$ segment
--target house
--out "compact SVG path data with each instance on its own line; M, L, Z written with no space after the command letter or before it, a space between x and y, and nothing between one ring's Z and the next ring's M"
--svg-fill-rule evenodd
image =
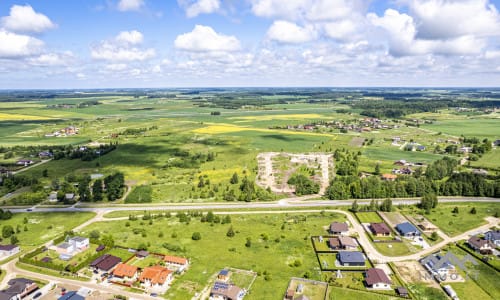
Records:
M405 166L407 165L407 161L405 160L400 160L396 161L392 164L399 166Z
M63 260L67 260L72 257L74 252L75 252L75 249L73 244L68 242L62 242L56 246L56 252L61 256L59 257Z
M19 160L15 163L18 165L22 165L27 166L33 164L34 162L33 160L29 160L23 159L24 160Z
M447 259L442 257L441 255L436 253L437 254L432 254L428 256L421 260L422 263L427 270L433 275L438 276L442 278L444 278L448 275L450 271L455 269L454 265Z
M466 146L459 148L457 151L457 152L462 153L468 153L472 152L472 147L464 147Z
M217 277L217 279L223 281L227 281L229 279L230 275L230 274L229 270L225 269L224 269L220 271Z
M422 145L418 145L416 148L417 151L425 151L426 149L426 147Z
M95 270L98 271L104 272L108 272L114 268L117 264L121 262L121 258L108 254L106 254L101 256L92 262L91 261L90 267Z
M145 250L141 250L137 251L135 255L137 256L135 257L142 259L148 256L149 256L149 252Z
M396 226L396 230L398 231L401 236L406 237L411 237L420 236L421 234L419 230L412 224L408 222L404 222L402 223L401 223Z
M500 230L496 230L494 231L489 231L485 233L484 238L489 241L490 241L497 246L500 246Z
M103 251L106 247L107 246L100 244L102 245L100 245L96 248L96 252L98 252Z
M493 142L493 146L500 146L500 140L496 140Z
M65 196L65 200L69 201L73 201L75 198L75 194L73 193L66 193Z
M48 159L53 157L53 153L52 153L48 151L41 151L43 152L39 152L38 155L40 159Z
M365 258L362 252L356 251L342 251L344 252L339 252L337 256L339 263L343 266L365 266Z
M338 237L331 237L333 238L329 238L328 243L329 247L334 250L338 250L341 249L340 241Z
M390 174L386 173L381 175L381 179L385 181L395 181L397 178L397 176L393 174Z
M85 300L85 297L79 295L77 291L68 291L70 292L66 292L65 294L58 298L58 300Z
M89 238L82 237L78 236L76 236L69 239L69 243L70 243L74 246L75 250L79 251L83 251L89 248L90 245Z
M292 289L288 289L285 295L285 298L283 299L288 300L293 300L294 298L295 292L296 291Z
M16 245L12 245L8 244L10 245L0 245L0 257L3 256L10 256L19 253L20 249L20 247Z
M210 292L210 297L211 299L234 300L239 300L243 299L244 294L245 294L243 290L237 286L230 284L222 282L216 281L213 286Z
M16 300L24 298L39 288L34 281L24 278L15 278L8 281L9 286L7 289L0 291L0 300Z
M179 267L178 271L182 272L185 268L186 269L189 264L189 263L188 259L181 257L166 255L165 255L163 261L167 264L174 265Z
M351 237L345 236L339 236L338 239L339 240L341 249L349 250L353 250L357 249L358 245L356 241Z
M431 223L427 221L423 221L417 226L424 231L434 231L438 229L436 226Z
M392 283L390 279L382 269L376 268L371 268L366 271L366 276L365 280L368 287L374 289L391 289L391 285Z
M303 293L304 291L304 285L300 283L297 285L296 292L299 293Z
M397 294L402 297L408 297L408 290L406 288L402 287L397 287L396 290Z
M116 277L126 280L134 280L138 277L137 276L138 267L121 263L119 263L115 268L113 271L113 275Z
M57 192L56 191L52 191L49 195L48 197L48 201L51 202L57 202L58 200L57 196Z
M330 228L329 230L331 234L333 234L346 235L348 232L348 226L345 222L339 223L341 222L333 222L330 224Z
M491 241L484 239L482 239L476 236L472 236L467 242L470 247L476 251L478 251L482 254L491 254L495 248L496 246Z
M153 287L162 287L168 284L172 281L172 271L168 269L161 266L153 266L144 268L138 280L146 286Z
M46 263L50 263L52 260L53 259L47 256L46 256L42 258L41 261L42 262Z
M388 236L391 234L391 230L389 228L384 222L379 222L381 223L371 223L369 227L370 227L370 229L375 236Z

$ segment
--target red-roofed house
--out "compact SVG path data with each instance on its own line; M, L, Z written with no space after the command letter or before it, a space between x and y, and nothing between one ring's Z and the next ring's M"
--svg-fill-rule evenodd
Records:
M113 275L124 280L134 280L138 277L137 276L138 267L121 263L119 263L115 268L113 271Z
M182 270L186 269L189 264L189 262L187 258L179 257L175 256L165 255L163 260L166 264L178 266L179 267L179 271L184 271Z
M168 269L161 266L154 266L145 268L144 269L139 277L139 281L146 286L153 287L162 287L168 284L172 281L172 271Z

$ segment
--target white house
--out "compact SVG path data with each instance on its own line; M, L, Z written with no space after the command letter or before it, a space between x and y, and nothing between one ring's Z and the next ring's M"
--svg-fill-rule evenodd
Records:
M20 251L20 247L16 245L0 245L0 257L5 257L10 256L16 254Z
M153 266L151 267L145 267L139 277L139 281L145 286L155 288L163 287L169 284L173 279L172 275L172 271L164 267L160 266Z
M89 242L89 238L82 237L78 236L76 236L69 239L69 243L70 243L74 246L75 250L79 251L83 251L89 248L90 243Z
M382 290L387 289L391 289L391 286L392 282L382 269L376 268L371 268L366 271L366 276L365 280L369 288Z

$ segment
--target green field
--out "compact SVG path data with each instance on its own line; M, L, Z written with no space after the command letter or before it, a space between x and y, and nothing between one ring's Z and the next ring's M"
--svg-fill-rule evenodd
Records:
M457 136L463 135L468 136L475 136L483 138L488 138L491 140L497 139L500 135L500 128L498 119L488 118L480 118L476 119L470 118L465 119L451 120L441 120L437 121L433 124L427 125L423 125L423 127L433 130L437 132L441 132L452 135Z
M451 236L459 235L458 234L472 229L486 223L487 222L483 219L488 216L492 216L497 210L500 210L500 205L497 203L458 203L454 204L440 204L427 215L423 215L430 221L437 226L447 234ZM470 211L475 206L477 213L472 215ZM413 217L417 214L424 214L416 210L412 213ZM458 209L458 214L451 213L456 206Z
M375 212L357 212L356 215L361 223L376 223L383 222L382 218Z
M168 293L172 298L181 299L191 296L205 286L210 276L226 266L240 269L258 271L261 275L265 270L269 276L258 275L248 299L278 298L282 296L291 276L301 277L304 273L317 267L317 261L308 235L316 235L324 233L324 227L331 223L332 219L344 220L343 215L331 214L289 214L284 215L231 215L232 224L216 224L202 223L197 219L193 219L187 224L178 222L176 217L155 219L152 226L148 221L123 221L95 223L84 229L84 234L97 229L103 234L112 234L116 244L128 247L137 247L142 243L149 245L148 250L155 252L182 256L190 258L191 266L187 273L177 279ZM201 239L197 241L191 240L192 232L201 232ZM231 225L237 235L231 238L225 235ZM134 229L145 230L146 237L132 232ZM247 237L251 238L251 247L245 247ZM312 278L318 277L317 273L311 271ZM160 231L164 237L159 239ZM126 223L130 224L127 228ZM195 289L191 290L192 285Z
M350 299L365 300L389 300L400 299L398 298L379 294L366 291L362 291L343 288L335 287L329 287L329 295L327 299L334 300L346 300Z
M22 213L14 214L12 218L8 220L2 220L0 225L12 225L15 231L19 225L20 232L16 234L20 246L29 248L34 247L60 236L66 231L72 230L73 228L86 221L92 218L96 214L88 212L80 212L76 213ZM28 231L23 231L25 226Z

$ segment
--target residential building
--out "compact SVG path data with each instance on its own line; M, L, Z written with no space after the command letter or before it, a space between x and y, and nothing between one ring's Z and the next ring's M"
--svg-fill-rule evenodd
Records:
M391 230L390 229L384 222L379 222L381 223L371 223L369 227L370 227L370 229L375 236L388 236L391 234Z
M328 243L329 247L334 250L338 250L341 249L340 241L338 237L331 237L333 238L329 238Z
M426 231L434 231L438 229L437 227L428 221L422 221L418 226L421 230Z
M332 222L330 225L330 230L329 230L331 234L346 235L348 232L348 225L344 222Z
M242 300L245 294L243 290L237 286L230 284L222 282L216 281L213 286L210 292L210 299L233 300Z
M428 271L433 275L438 276L442 278L444 278L448 275L450 271L455 269L454 265L447 259L442 257L440 254L435 253L430 255L426 257L422 260L422 263L427 270Z
M52 191L49 195L48 197L48 201L51 202L57 202L58 200L57 196L57 192L56 191Z
M396 227L396 229L401 236L406 237L412 237L419 236L422 234L421 233L414 225L409 222L405 222L398 224Z
M371 268L366 271L366 276L365 280L368 287L374 289L391 289L391 285L392 283L390 279L382 269L376 268Z
M138 277L137 276L138 267L121 263L119 263L112 272L114 276L125 280L134 280Z
M0 291L0 300L16 300L24 298L39 288L34 281L24 278L15 278L8 281L9 286L7 289Z
M68 291L70 292L66 292L65 294L58 298L58 300L85 300L85 297L79 295L77 291Z
M486 232L484 238L489 241L490 241L496 245L496 246L500 246L500 230L493 230L495 231L490 231Z
M76 236L69 239L69 243L71 243L77 251L83 251L89 248L90 244L89 238L87 238L79 236Z
M92 262L91 261L90 267L95 270L97 271L104 272L108 272L112 270L117 264L121 262L121 258L108 254L104 254Z
M15 163L18 165L22 165L27 166L33 164L34 162L33 160L25 159L21 160L19 160Z
M482 254L491 254L496 247L491 241L484 239L480 238L477 236L473 236L467 241L470 247L476 251L478 251Z
M161 266L153 266L144 268L138 280L146 286L151 287L162 287L170 283L173 279L172 275L172 271L168 269Z
M165 255L163 260L166 264L173 265L179 267L178 271L181 272L185 270L188 267L189 263L188 259L187 258L179 257L175 256Z
M339 240L341 249L349 250L353 250L357 249L358 245L355 239L351 237L345 236L339 236L338 239Z
M142 259L147 257L148 255L149 257L149 252L145 250L140 250L138 251L137 251L135 255L137 256L135 257Z
M220 271L217 277L217 279L223 281L227 281L229 279L230 275L230 271L226 269L224 269Z
M337 257L339 262L342 266L365 266L365 258L362 252L356 251L343 251L338 253Z
M385 181L395 181L397 178L397 176L393 174L390 174L386 173L381 175L381 179Z
M10 244L6 245L0 245L0 257L3 256L10 256L19 253L20 249L21 248L17 245L13 245Z

